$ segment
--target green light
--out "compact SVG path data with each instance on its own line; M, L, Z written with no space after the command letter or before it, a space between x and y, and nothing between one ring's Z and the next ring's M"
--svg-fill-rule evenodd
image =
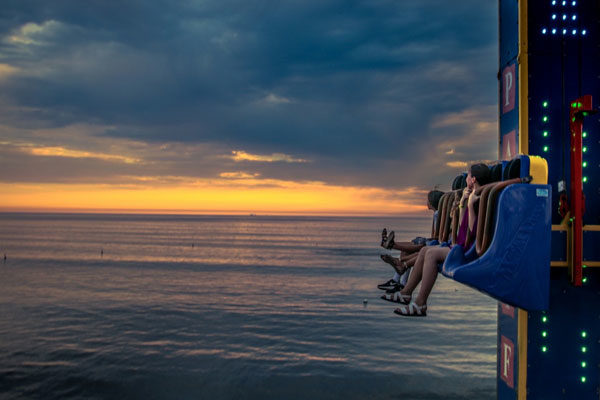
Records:
M578 103L572 103L572 108L576 108L577 104Z
M547 322L547 316L543 316L542 318L542 322L545 323Z
M581 348L581 352L584 353L588 352L587 351L587 347L586 346L582 346Z
M543 107L546 108L547 108L549 104L548 101L544 101L542 104Z
M550 134L549 133L548 131L543 131L543 136L546 137Z
M582 107L582 103L580 102L578 102L577 105L578 108L581 108Z
M548 122L549 118L548 116L543 116L542 121L544 122Z
M582 265L582 268L587 268L587 265Z
M587 364L586 361L582 361L581 363L581 367L584 368L586 368Z
M584 168L587 167L587 161L583 161L582 165Z
M582 150L584 153L587 152L587 148L585 145L582 149Z
M582 331L581 333L581 337L583 337L583 338L587 337L587 333L586 331Z
M589 113L587 112L583 112L583 116L585 117L589 115Z
M584 183L587 182L588 178L587 180L587 177L584 176L582 180Z
M587 282L587 277L583 277L582 282L585 283Z
M542 346L541 351L543 352L547 352L548 349L547 346Z
M549 146L544 146L543 149L544 152L548 152L549 150Z
M585 130L582 134L583 138L586 138L587 137L587 133Z
M547 337L547 331L542 331L541 335L543 336L541 337Z
M584 376L581 377L581 382L584 383L586 382L586 377Z
M574 116L572 119L572 122L575 122L576 118Z

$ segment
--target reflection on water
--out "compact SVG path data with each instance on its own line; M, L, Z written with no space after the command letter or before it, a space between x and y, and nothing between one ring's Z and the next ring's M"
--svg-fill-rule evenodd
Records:
M393 304L380 300L375 284L390 277L392 271L379 260L378 235L383 226L395 228L398 236L413 237L429 228L428 219L123 216L91 215L0 215L0 251L8 254L0 285L0 392L11 397L52 398L122 398L341 398L398 398L493 398L495 389L496 304L481 294L440 277L430 301L429 317L419 320L403 319L392 314Z

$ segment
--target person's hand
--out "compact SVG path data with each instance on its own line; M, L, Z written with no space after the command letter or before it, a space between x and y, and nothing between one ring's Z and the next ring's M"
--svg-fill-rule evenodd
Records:
M460 202L460 204L464 206L467 200L471 194L473 190L467 187L463 189L463 193Z
M468 205L468 207L473 207L475 203L479 200L480 196L480 195L473 193L469 196Z

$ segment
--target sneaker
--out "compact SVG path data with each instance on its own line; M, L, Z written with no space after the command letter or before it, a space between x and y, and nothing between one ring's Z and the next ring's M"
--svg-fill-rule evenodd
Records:
M385 290L391 289L395 287L396 284L398 284L398 282L392 279L391 279L386 282L378 285L377 284L378 289Z
M401 290L404 288L404 285L400 283L396 283L392 288L386 290L386 294L392 294Z

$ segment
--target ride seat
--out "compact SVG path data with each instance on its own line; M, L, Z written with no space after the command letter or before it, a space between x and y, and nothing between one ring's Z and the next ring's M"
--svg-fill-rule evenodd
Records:
M551 187L546 184L547 176L547 163L543 158L532 156L520 156L504 165L503 177L504 181L487 185L481 191L478 233L476 243L472 250L466 254L461 246L453 246L442 267L442 273L446 276L475 288L505 303L528 310L546 310L549 304L550 243L551 215Z

